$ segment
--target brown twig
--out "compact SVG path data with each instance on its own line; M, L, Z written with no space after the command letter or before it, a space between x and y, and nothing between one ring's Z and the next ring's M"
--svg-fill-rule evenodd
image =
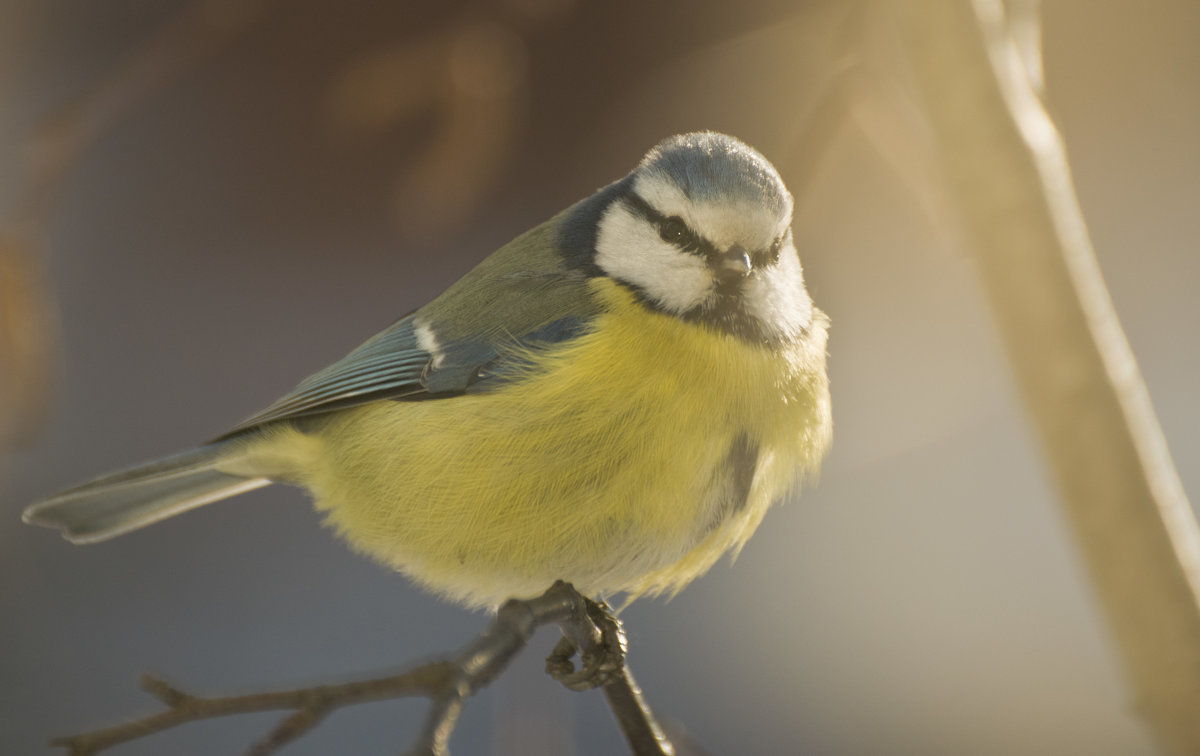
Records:
M676 751L653 716L628 666L621 666L618 678L603 686L603 692L635 756L672 756Z
M192 721L246 713L293 709L296 713L288 717L249 750L249 754L268 754L313 728L326 715L337 708L374 701L414 696L438 697L451 677L451 662L434 662L391 676L346 683L227 697L202 697L187 693L156 677L144 674L139 681L141 687L169 708L165 711L108 728L52 740L52 744L68 748L72 756L89 756L118 744L145 737Z
M476 638L448 660L427 663L395 675L365 680L237 696L197 697L148 674L140 679L141 687L167 706L167 710L109 728L51 740L52 744L68 748L72 756L90 756L111 747L198 720L248 713L283 710L293 711L247 751L250 756L267 756L312 730L336 709L368 702L418 696L433 700L424 728L408 753L414 756L440 756L446 754L448 742L467 700L497 677L526 645L537 628L554 623L562 629L567 646L560 643L548 661L548 671L574 690L602 687L635 756L670 756L675 752L653 717L624 662L625 637L618 621L603 607L583 596L561 580L540 596L527 600L511 600L502 606L493 622ZM584 668L576 673L568 659L578 650Z

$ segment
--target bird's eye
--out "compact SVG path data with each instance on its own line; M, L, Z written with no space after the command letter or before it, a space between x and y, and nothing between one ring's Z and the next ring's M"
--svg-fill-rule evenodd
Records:
M753 269L757 270L777 263L779 259L782 243L782 239L776 239L767 248L751 253L751 260Z
M685 244L690 236L689 230L684 222L678 217L673 216L663 221L659 228L661 238L668 243L677 244Z
M777 262L779 258L781 247L781 239L775 239L771 244L768 250L769 259L771 263Z

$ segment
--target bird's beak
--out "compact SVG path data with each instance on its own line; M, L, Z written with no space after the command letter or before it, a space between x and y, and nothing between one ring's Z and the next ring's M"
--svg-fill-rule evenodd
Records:
M752 264L749 254L741 247L736 245L720 256L718 265L720 273L733 277L744 277L752 271Z

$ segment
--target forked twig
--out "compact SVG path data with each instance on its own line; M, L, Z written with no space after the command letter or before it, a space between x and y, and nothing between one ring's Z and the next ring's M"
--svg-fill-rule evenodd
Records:
M53 739L51 744L67 747L74 756L94 754L118 744L141 738L188 722L238 714L291 709L296 710L249 750L250 754L268 754L312 729L329 713L337 708L374 701L413 696L440 697L451 677L451 662L435 662L410 669L397 675L347 683L226 697L202 697L187 693L156 677L144 674L139 681L141 687L167 706L167 710L115 726L82 734Z
M467 699L494 680L525 646L539 627L556 623L565 635L547 662L548 673L576 691L601 686L635 756L669 756L675 752L647 706L624 661L625 637L618 621L605 608L581 595L569 584L559 581L542 595L528 600L511 600L502 606L492 624L450 659L419 665L399 674L366 680L238 696L206 697L191 695L149 674L141 678L140 686L167 706L166 710L116 726L52 740L52 744L68 748L72 756L85 756L189 722L238 714L280 710L293 710L246 752L251 756L265 756L309 732L339 708L369 702L415 696L431 698L432 705L423 730L408 753L414 756L439 756L447 753L447 744ZM578 652L583 668L576 672L570 658Z

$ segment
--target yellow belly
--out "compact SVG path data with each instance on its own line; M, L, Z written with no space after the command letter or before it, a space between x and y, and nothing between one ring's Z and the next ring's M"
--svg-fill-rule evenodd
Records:
M600 278L594 292L609 305L594 331L538 357L525 376L491 392L439 400L372 403L340 412L318 432L307 436L289 428L267 435L256 450L265 467L284 467L315 496L316 506L354 547L400 570L435 591L470 605L495 605L508 597L535 595L562 577L590 595L674 592L708 569L725 550L741 548L769 506L818 463L830 437L828 386L825 375L825 317L817 312L810 339L781 351L764 349L643 308L622 288ZM729 451L740 437L751 441L759 451L749 495L741 507L721 502Z

